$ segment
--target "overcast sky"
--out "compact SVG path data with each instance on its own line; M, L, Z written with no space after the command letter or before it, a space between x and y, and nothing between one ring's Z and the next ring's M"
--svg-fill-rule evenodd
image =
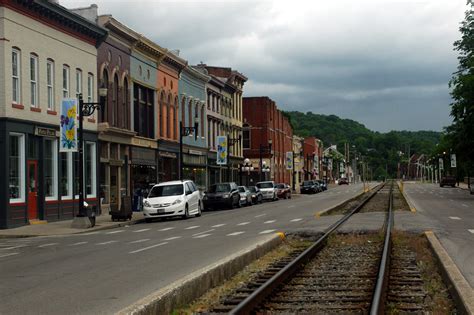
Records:
M181 51L180 55L192 64L203 62L209 65L228 66L246 75L249 79L244 88L244 96L270 96L281 109L324 114L333 114L361 122L370 129L384 132L392 130L440 130L451 123L448 83L457 65L457 54L453 49L453 42L461 36L458 30L466 9L466 0L383 0L243 1L207 1L95 0L59 0L67 8L99 4L99 14L112 14L115 18L164 47Z

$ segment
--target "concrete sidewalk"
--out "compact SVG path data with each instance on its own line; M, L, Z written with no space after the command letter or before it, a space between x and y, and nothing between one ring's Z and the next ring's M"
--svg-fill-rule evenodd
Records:
M71 234L87 233L106 229L110 229L123 226L136 224L144 221L144 217L142 212L134 212L131 220L112 222L110 214L105 214L96 217L96 223L94 227L86 229L79 229L71 227L73 220L68 220L42 224L29 225L10 229L0 230L0 238L16 238L40 236L64 235Z

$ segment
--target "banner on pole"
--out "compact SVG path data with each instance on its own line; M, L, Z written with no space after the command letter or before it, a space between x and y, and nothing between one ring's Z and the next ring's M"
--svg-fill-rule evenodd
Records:
M319 157L320 156L316 155L314 157L314 168L317 176L318 175L319 175L320 170L319 167Z
M444 170L444 163L443 158L439 158L439 170Z
M294 166L293 165L293 152L286 152L286 169L288 170L292 170Z
M77 117L78 113L77 109L78 107L77 103L78 103L77 99L69 98L62 100L61 104L60 127L60 152L78 152L78 139L77 128L78 122Z
M219 165L225 165L227 164L228 154L228 148L227 137L225 136L217 136L217 159L216 164Z
M451 154L451 166L452 168L456 168L457 167L456 158L456 154Z

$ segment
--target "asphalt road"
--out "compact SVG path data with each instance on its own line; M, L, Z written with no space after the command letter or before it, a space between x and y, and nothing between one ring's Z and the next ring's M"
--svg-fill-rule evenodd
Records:
M290 200L283 200L232 210L205 212L202 217L185 220L169 220L77 235L0 240L0 314L111 314L131 304L157 290L191 273L253 244L265 235L275 232L328 227L337 217L315 218L315 213L333 206L362 192L362 184L339 186L320 194L296 196Z
M398 228L409 230L433 230L466 279L473 288L474 286L474 195L470 195L467 190L456 188L441 188L437 185L433 184L422 184L408 183L404 185L407 196L413 201L417 212L413 214L408 213L397 216L395 221Z

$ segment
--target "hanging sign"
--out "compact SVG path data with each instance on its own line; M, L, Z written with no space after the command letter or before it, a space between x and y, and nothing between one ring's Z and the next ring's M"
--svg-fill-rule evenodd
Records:
M225 136L217 136L217 159L216 164L219 165L225 165L227 164L228 154L228 148L227 137Z
M60 128L60 152L77 152L78 150L77 128L78 122L77 117L78 113L77 108L77 99L67 98L69 99L63 99L61 103Z
M286 169L288 170L292 170L293 168L293 152L286 152Z

